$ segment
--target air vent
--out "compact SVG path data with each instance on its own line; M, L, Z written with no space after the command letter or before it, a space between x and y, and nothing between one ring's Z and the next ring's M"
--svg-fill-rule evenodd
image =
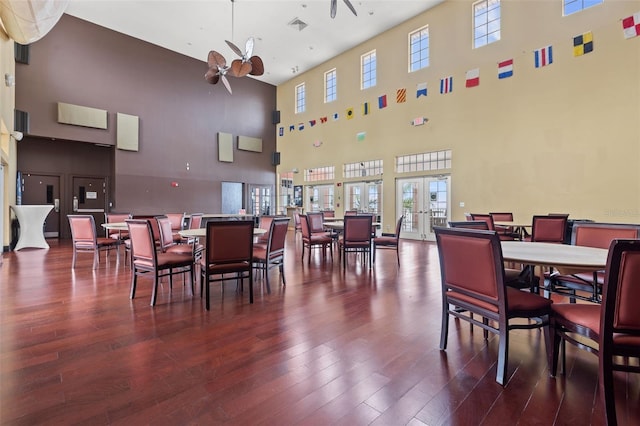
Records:
M290 26L297 29L299 31L301 31L309 25L296 17L291 21L287 24Z

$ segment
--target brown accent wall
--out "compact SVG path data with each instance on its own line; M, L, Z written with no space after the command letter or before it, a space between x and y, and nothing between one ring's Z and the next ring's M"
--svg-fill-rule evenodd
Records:
M221 181L230 181L275 186L275 168L271 163L271 155L275 148L275 127L272 123L272 112L276 107L276 87L250 78L230 79L233 95L228 94L222 85L210 85L205 82L206 63L161 48L70 16L65 15L48 35L31 46L29 65L16 64L16 108L30 114L30 135L52 140L67 140L109 145L116 145L116 112L140 116L140 143L138 152L115 150L111 174L113 210L140 213L179 211L219 212L221 207ZM108 130L102 130L57 123L57 102L62 102L108 110ZM217 132L234 134L234 163L218 163ZM19 166L30 168L44 159L45 151L21 149L18 145ZM237 151L237 135L263 139L263 153ZM83 162L82 154L65 151L76 162ZM178 187L170 186L177 181Z

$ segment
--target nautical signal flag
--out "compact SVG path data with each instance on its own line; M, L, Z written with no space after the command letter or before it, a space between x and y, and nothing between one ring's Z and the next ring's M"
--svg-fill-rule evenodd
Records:
M347 119L352 119L354 116L354 112L353 108L348 108L346 111Z
M440 93L442 94L446 94L452 92L453 88L453 77L452 76L448 77L447 77L440 80Z
M382 109L387 107L387 96L386 94L379 97L378 98L378 105L379 109Z
M334 113L332 116L332 119L335 121L339 119L339 115L338 113Z
M427 96L427 84L426 82L424 83L420 83L417 85L416 94L416 98L420 98L422 96Z
M475 68L477 69L473 69L466 72L466 81L465 85L467 88L474 87L478 86L480 82L479 69L480 68Z
M396 99L397 103L402 103L406 102L406 89L404 88L400 89L398 89L396 95Z
M284 134L284 127L280 127L279 130L279 136L283 136Z
M534 62L535 68L540 68L553 63L552 46L551 45L538 49L534 51Z
M327 117L325 116L320 118L320 122L323 124L327 122Z
M362 104L362 114L364 115L368 115L369 113L369 104L370 103L366 102Z
M625 39L633 38L640 35L640 11L628 17L623 19L622 22L623 30Z
M290 132L295 130L295 125L291 125L290 124L289 129Z
M498 63L498 78L501 79L508 78L513 76L513 59L509 59Z
M309 121L309 125L312 127L316 125L316 120L314 119Z
M298 128L298 130L302 131L303 129L304 131L304 123L299 123Z
M573 37L573 48L574 56L581 56L585 54L589 53L593 51L593 36L591 31L590 31L583 34Z

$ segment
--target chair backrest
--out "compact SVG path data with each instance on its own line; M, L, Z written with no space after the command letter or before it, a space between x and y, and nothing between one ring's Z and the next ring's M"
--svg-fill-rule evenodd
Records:
M531 241L534 242L563 243L565 238L565 234L567 223L567 217L559 215L550 216L534 215L532 221L532 228Z
M325 218L331 218L335 217L335 211L333 210L325 210L322 212Z
M271 229L271 225L273 221L276 216L264 215L259 217L259 223L258 227L262 229L266 229L268 231L264 234L260 235L257 239L258 242L266 244L269 241Z
M288 229L289 217L276 217L271 221L269 233L269 239L267 247L267 256L272 258L280 256L284 254L285 244Z
M343 238L345 242L371 242L372 235L371 232L373 215L350 215L344 217L344 234Z
M132 217L130 213L105 213L105 223L111 223L124 222ZM106 236L108 237L112 235L121 235L122 231L111 229L106 229Z
M499 223L500 221L507 222L512 222L513 220L513 213L509 212L491 212L488 214L492 217L494 222L498 221Z
M605 280L602 292L603 296L601 321L600 348L610 348L614 341L612 336L616 335L616 340L622 341L622 335L628 335L635 336L635 343L640 342L640 309L638 309L638 300L640 300L640 240L616 240L611 243L608 256Z
M170 220L171 224L172 231L175 232L179 231L183 229L184 213L167 213L165 216Z
M294 219L294 225L295 229L301 229L301 223L300 214L298 211L294 211L293 215Z
M253 253L253 236L254 220L235 220L233 221L211 221L207 222L206 235L206 246L205 253L207 265L218 264L242 264L247 263L251 264Z
M489 230L487 222L479 220L477 221L449 221L449 228L461 228L472 229L485 230Z
M95 227L95 221L92 215L68 215L68 218L71 230L73 244L83 243L86 244L91 244L95 245L97 243L97 239Z
M472 221L484 221L487 223L488 229L492 231L495 230L494 221L491 215L489 214L478 214L472 213L471 215Z
M193 213L190 215L189 224L189 229L198 229L201 227L202 223L203 214L201 213Z
M159 216L155 218L157 222L160 238L159 236L161 251L165 252L168 247L175 245L173 238L172 224L169 218L165 216Z
M571 244L574 245L584 246L607 249L610 247L612 240L617 239L638 239L640 236L640 225L626 224L613 224L584 222L573 223L572 232Z
M128 226L131 245L131 251L134 262L140 262L149 267L155 267L157 264L157 256L155 246L155 240L152 233L151 223L156 221L153 219L130 219L126 221Z
M398 220L396 225L396 229L395 233L397 240L398 238L399 240L402 229L402 225L404 220L404 215L402 215Z
M324 232L323 217L323 212L309 212L307 216L311 233L317 233Z
M358 211L356 210L347 210L344 212L344 216L358 215Z
M506 311L506 290L504 284L504 273L503 260L499 236L495 231L476 230L460 228L454 228L434 227L440 262L443 297L448 292L456 292L473 304L490 311L503 315Z
M154 238L154 240L158 245L160 242L160 236L159 229L156 218L157 217L159 216L155 215L133 215L132 217L133 219L148 220L150 224L153 238Z

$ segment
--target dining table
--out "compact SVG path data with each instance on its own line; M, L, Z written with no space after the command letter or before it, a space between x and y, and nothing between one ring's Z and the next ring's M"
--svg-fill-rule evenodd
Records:
M206 236L206 228L198 228L194 229L190 229L178 231L181 236L185 238L198 238ZM254 237L262 235L268 232L268 229L258 228L253 228L253 233Z
M537 242L515 241L501 241L502 251L504 261L544 267L552 267L562 274L572 274L584 272L591 272L605 269L608 255L608 250L599 248L562 244Z
M495 227L509 228L513 229L513 233L519 235L521 241L525 237L531 235L532 223L517 222L509 221L495 221L494 224Z

